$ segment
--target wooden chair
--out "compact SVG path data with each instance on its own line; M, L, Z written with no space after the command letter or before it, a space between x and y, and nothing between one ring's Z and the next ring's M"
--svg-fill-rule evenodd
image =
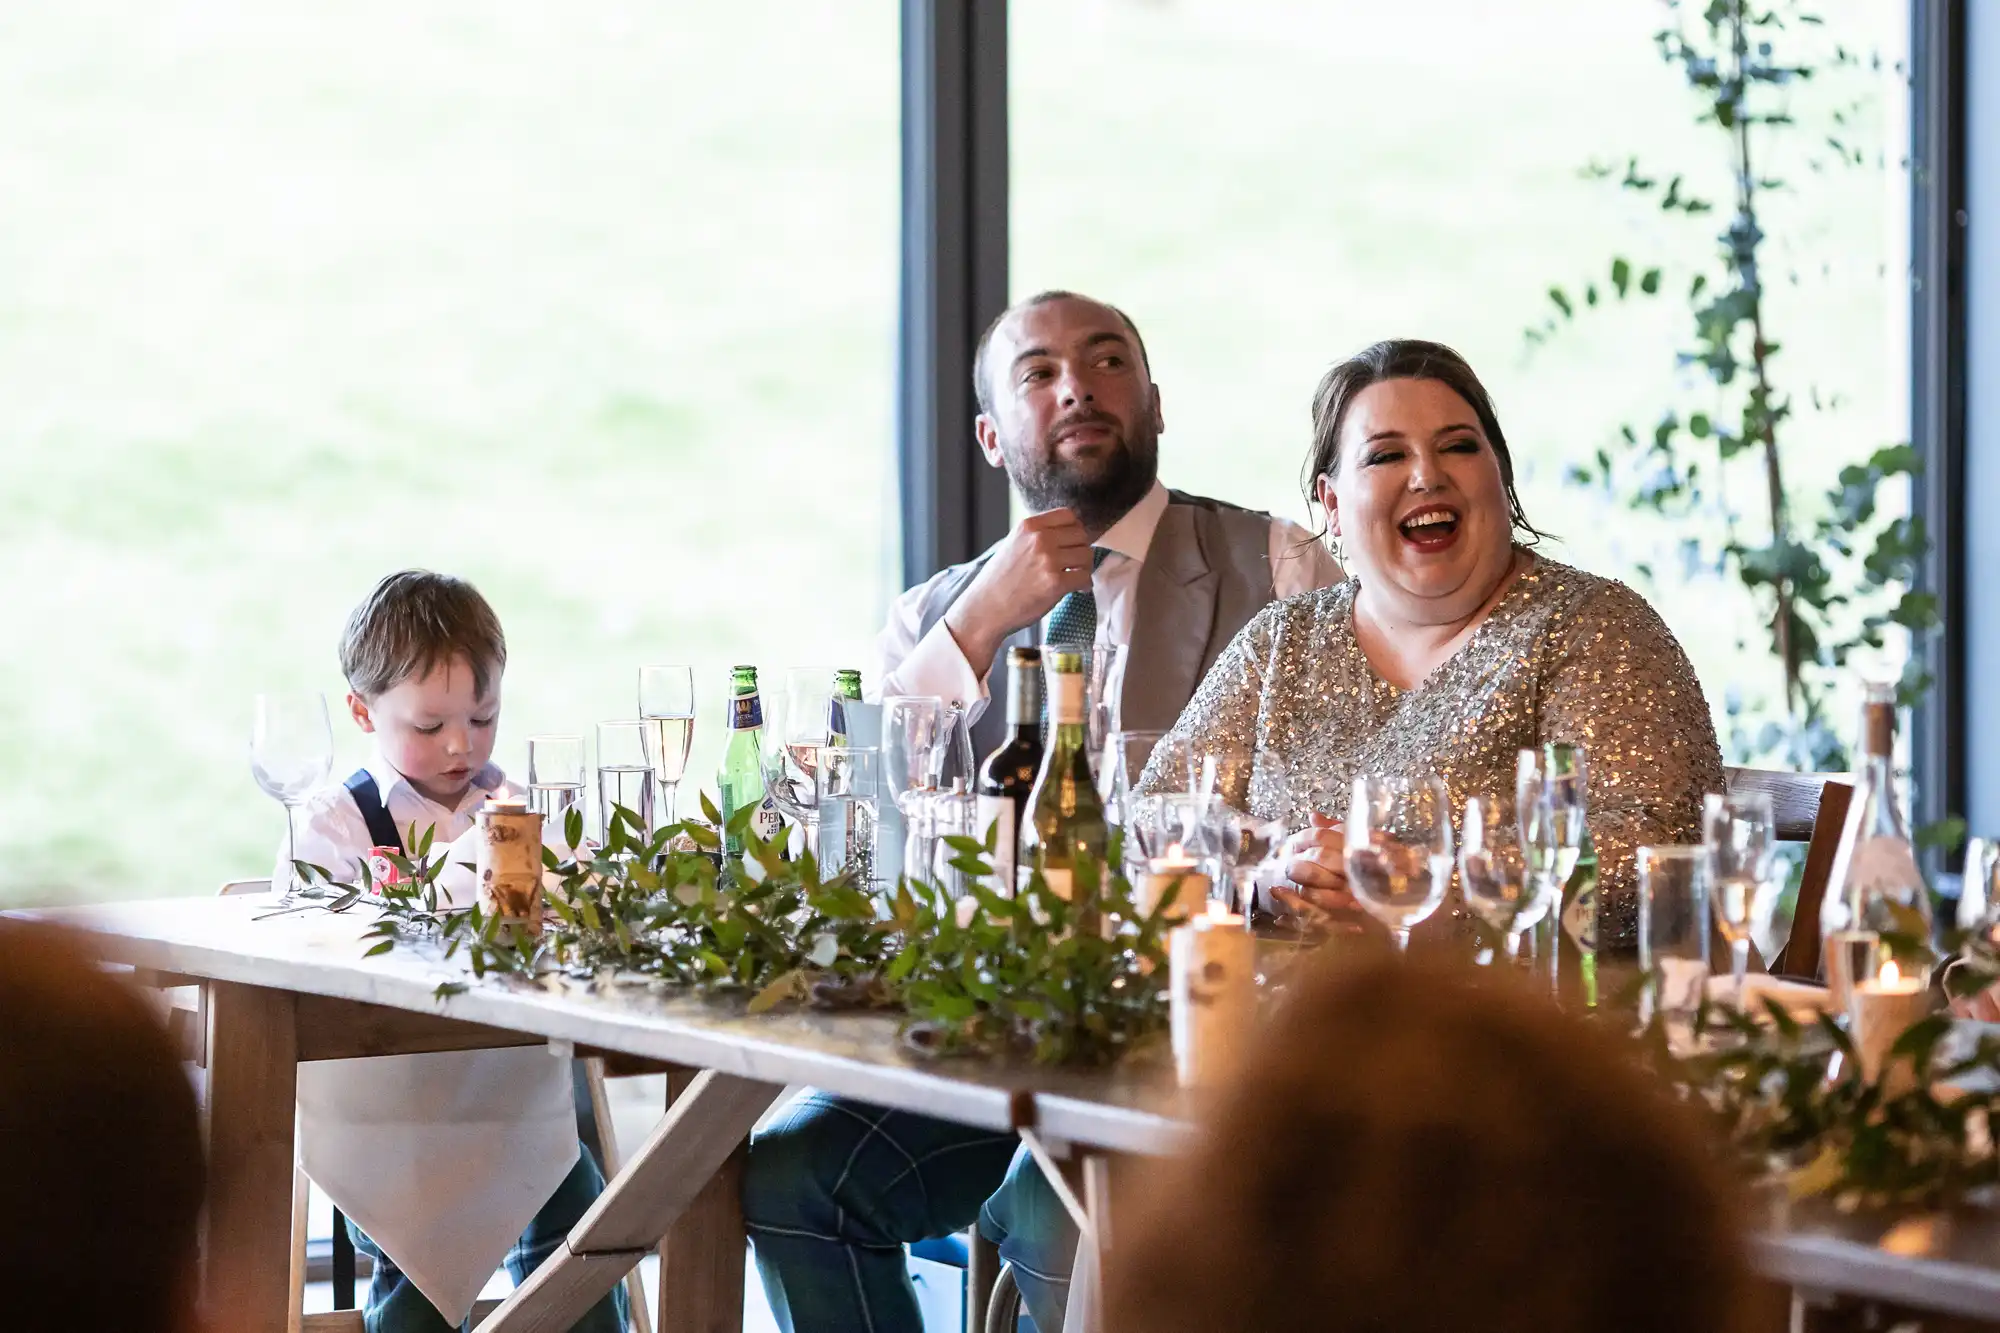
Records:
M1768 962L1771 974L1816 980L1821 962L1820 915L1832 865L1852 795L1852 775L1796 772L1732 767L1725 771L1729 793L1764 792L1771 797L1779 841L1808 844L1796 906L1786 945Z

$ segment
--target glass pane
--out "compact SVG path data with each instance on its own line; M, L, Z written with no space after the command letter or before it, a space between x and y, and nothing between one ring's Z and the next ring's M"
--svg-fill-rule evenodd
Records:
M1694 342L1687 288L1695 265L1710 268L1732 188L1724 135L1694 122L1699 105L1653 44L1667 6L1567 0L1504 7L1477 0L1411 0L1395 5L1329 4L1318 0L1013 0L1011 7L1012 290L1074 287L1119 304L1139 322L1163 396L1162 476L1171 484L1308 520L1298 478L1309 449L1311 392L1327 367L1382 337L1426 337L1458 347L1488 384L1516 458L1527 515L1561 539L1544 546L1555 558L1640 584L1691 650L1720 716L1731 685L1749 702L1782 695L1765 629L1741 587L1683 574L1680 545L1691 525L1644 520L1565 479L1631 422L1649 433L1687 378L1673 354ZM1781 157L1758 166L1793 183L1767 199L1769 336L1783 345L1773 375L1800 418L1786 427L1785 477L1801 522L1820 514L1838 469L1907 434L1906 92L1896 69L1906 47L1904 7L1842 0L1824 5L1827 39L1884 67L1823 72L1788 99L1802 127ZM1590 313L1548 344L1530 349L1523 332L1551 314L1550 286L1562 284L1580 309L1587 280L1608 300L1612 257L1665 269L1662 296ZM1718 212L1689 220L1581 169L1637 156L1642 171L1725 201ZM1729 477L1752 532L1762 515L1752 458ZM1864 166L1833 165L1828 136L1864 151ZM1712 520L1692 526L1714 546L1724 531ZM1844 736L1851 707L1831 711Z
M250 692L270 685L344 691L335 653L344 618L381 574L416 564L470 577L497 607L511 650L497 759L524 777L526 737L633 714L636 667L657 660L695 663L702 707L691 770L712 788L729 664L857 663L886 610L898 544L891 474L898 150L897 11L884 5L656 5L640 0L207 4L88 0L10 8L0 33L0 325L0 567L16 649L0 655L0 899L211 892L223 878L268 874L282 821L250 780L245 756ZM338 776L365 756L364 739L337 709Z

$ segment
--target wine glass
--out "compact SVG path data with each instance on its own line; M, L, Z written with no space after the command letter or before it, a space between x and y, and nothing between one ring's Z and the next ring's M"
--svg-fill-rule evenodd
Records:
M1954 922L1958 929L1967 931L1988 927L1995 908L2000 906L2000 895L1996 895L1996 875L2000 873L2000 841L1975 835L1967 840L1960 892Z
M1504 801L1490 796L1469 798L1465 811L1459 860L1462 888L1468 906L1490 926L1505 933L1507 959L1518 960L1522 934L1545 917L1555 896L1555 882L1552 876L1535 873L1519 821L1510 819Z
M1707 795L1704 800L1703 833L1709 898L1718 929L1731 948L1733 993L1741 1007L1751 937L1760 924L1767 924L1783 886L1776 872L1774 813L1771 798L1765 791Z
M260 789L284 806L286 817L286 879L281 888L280 907L289 905L299 885L296 867L296 809L306 796L326 780L333 764L333 742L324 696L318 692L274 693L255 694L249 755L252 774Z
M1350 888L1359 904L1393 933L1399 949L1407 951L1411 928L1431 916L1443 901L1452 870L1452 833L1447 789L1437 775L1357 775L1346 817L1346 866Z
M1086 727L1087 753L1094 757L1103 756L1109 739L1122 729L1122 691L1127 662L1127 645L1098 642L1085 649Z
M763 763L766 788L774 803L802 828L806 847L816 846L816 773L820 748L830 744L845 744L845 734L836 734L833 717L833 671L828 668L795 668L788 671L784 691L776 697L765 719Z
M692 667L684 665L652 665L639 668L638 685L638 708L644 734L644 761L659 792L658 825L663 827L677 822L677 790L686 773L696 709Z
M944 747L947 741L946 712L943 700L933 696L891 696L884 699L881 726L881 781L905 821L906 836L903 851L904 873L920 873L931 863L934 837L929 816L928 797L939 789Z

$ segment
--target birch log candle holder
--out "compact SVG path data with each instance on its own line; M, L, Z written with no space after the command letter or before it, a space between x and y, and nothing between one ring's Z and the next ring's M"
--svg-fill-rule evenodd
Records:
M542 927L542 814L529 811L523 801L489 799L477 813L481 833L476 861L480 910L531 936L540 934Z
M1884 961L1874 976L1855 982L1849 996L1850 1034L1863 1078L1871 1084L1883 1084L1889 1064L1889 1053L1901 1036L1914 1024L1929 1014L1933 998L1922 976L1904 977L1894 960ZM1881 1088L1885 1097L1907 1092L1912 1070L1906 1061Z
M1227 1080L1253 1031L1255 1010L1255 937L1246 929L1243 917L1228 911L1225 904L1211 903L1207 911L1172 930L1169 937L1171 1039L1181 1086L1212 1088Z

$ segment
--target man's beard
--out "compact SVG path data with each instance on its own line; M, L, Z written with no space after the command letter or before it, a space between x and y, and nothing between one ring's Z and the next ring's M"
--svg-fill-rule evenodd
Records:
M1148 493L1157 479L1157 433L1148 421L1134 425L1129 439L1109 415L1096 412L1073 413L1053 425L1032 455L1018 447L1004 450L1008 474L1028 507L1035 513L1065 507L1074 511L1086 529L1095 536L1109 529ZM1110 428L1114 437L1110 453L1095 465L1062 459L1056 438L1064 431L1085 422Z

